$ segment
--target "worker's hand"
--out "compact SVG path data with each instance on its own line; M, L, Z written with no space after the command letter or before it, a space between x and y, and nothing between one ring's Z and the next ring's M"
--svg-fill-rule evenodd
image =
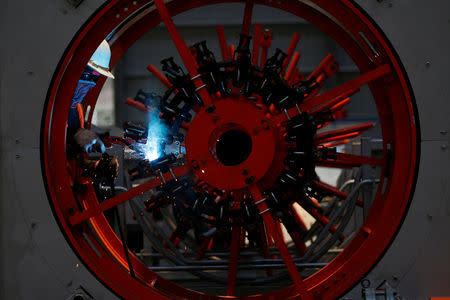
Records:
M102 153L105 152L105 147L99 136L94 132L87 129L81 128L79 128L75 134L74 139L77 145L86 153L94 152L98 152Z

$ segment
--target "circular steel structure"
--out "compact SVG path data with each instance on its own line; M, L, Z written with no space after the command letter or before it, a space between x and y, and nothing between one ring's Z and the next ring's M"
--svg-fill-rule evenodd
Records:
M130 252L128 262L121 241L116 235L102 212L169 181L187 175L199 179L214 187L248 197L255 209L252 213L265 225L267 235L273 239L293 284L269 293L250 295L243 298L276 299L335 299L359 281L380 258L400 225L413 191L417 162L417 124L412 94L400 62L382 33L362 11L349 0L332 1L322 0L300 1L246 1L242 33L249 34L253 4L264 5L289 12L315 25L337 42L354 61L362 75L348 83L322 94L307 95L298 106L269 108L244 98L239 92L220 97L207 91L188 48L179 35L170 17L201 6L239 1L172 0L166 3L162 1L125 1L111 0L100 8L82 28L67 49L55 73L44 114L43 161L51 205L68 242L83 262L106 286L125 299L161 298L176 299L225 299L225 295L209 295L183 287L165 278L144 264ZM136 40L161 22L165 23L204 106L199 108L187 130L185 164L166 173L161 174L126 192L99 203L93 187L89 184L84 192L74 192L71 186L72 180L67 170L66 147L66 125L70 102L78 80L96 46L111 32L115 33L110 41L112 48L111 68ZM378 187L370 212L359 230L339 255L308 277L302 278L277 226L277 221L270 212L271 205L264 200L270 196L264 194L284 172L283 162L290 149L283 132L288 132L303 113L314 115L324 106L330 108L358 90L364 83L369 85L378 110L383 142L383 156L379 158L346 155L337 153L337 158L318 160L316 164L344 168L370 165L381 169ZM217 140L231 130L243 132L251 138L251 150L248 157L241 163L224 166L216 154ZM231 230L226 299L233 298L239 247L235 247L241 233L238 220ZM314 134L310 147L357 136L370 126L359 126L330 134ZM104 79L99 81L84 101L91 106L90 121ZM341 191L310 179L309 184L315 185L338 197L353 198ZM336 67L332 64L327 64L321 75L334 73ZM359 201L353 199L353 207ZM130 270L130 261L134 270Z

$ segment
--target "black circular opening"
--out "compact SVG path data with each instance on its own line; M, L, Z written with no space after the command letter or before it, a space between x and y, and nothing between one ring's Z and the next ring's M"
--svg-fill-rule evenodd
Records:
M221 163L227 166L234 166L239 164L245 161L249 156L251 152L252 148L252 141L250 136L246 133L240 130L231 130L224 133L218 140L216 147L216 153L218 158Z

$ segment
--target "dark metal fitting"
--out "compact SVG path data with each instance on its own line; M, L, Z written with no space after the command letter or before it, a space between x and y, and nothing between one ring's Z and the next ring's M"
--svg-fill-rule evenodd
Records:
M208 113L211 113L215 111L216 107L214 105L210 105L205 111Z
M264 210L260 212L259 211L259 215L263 215L265 213L270 211L272 209L268 208Z
M266 201L268 199L266 198L262 198L262 199L255 202L254 205L257 205L261 203Z
M198 170L200 168L198 162L194 160L192 160L191 163L193 169Z
M253 176L246 178L245 181L246 184L250 184L254 182L255 179L254 176Z
M262 120L261 123L262 127L264 130L268 130L270 129L270 125L268 121L266 120Z

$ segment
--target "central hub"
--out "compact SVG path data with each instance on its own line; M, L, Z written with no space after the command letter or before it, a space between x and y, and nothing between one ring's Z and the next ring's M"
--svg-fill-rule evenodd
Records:
M249 134L243 131L239 130L231 130L222 134L217 141L216 146L216 153L219 161L226 166L235 166L240 164L246 160L249 157L252 150L252 140Z
M186 138L186 153L188 162L198 177L211 185L220 189L234 190L243 188L250 184L258 181L267 173L274 159L275 149L274 131L270 124L270 120L265 116L263 107L257 106L255 102L242 98L239 100L227 99L216 101L213 105L202 108L197 114L189 126Z

